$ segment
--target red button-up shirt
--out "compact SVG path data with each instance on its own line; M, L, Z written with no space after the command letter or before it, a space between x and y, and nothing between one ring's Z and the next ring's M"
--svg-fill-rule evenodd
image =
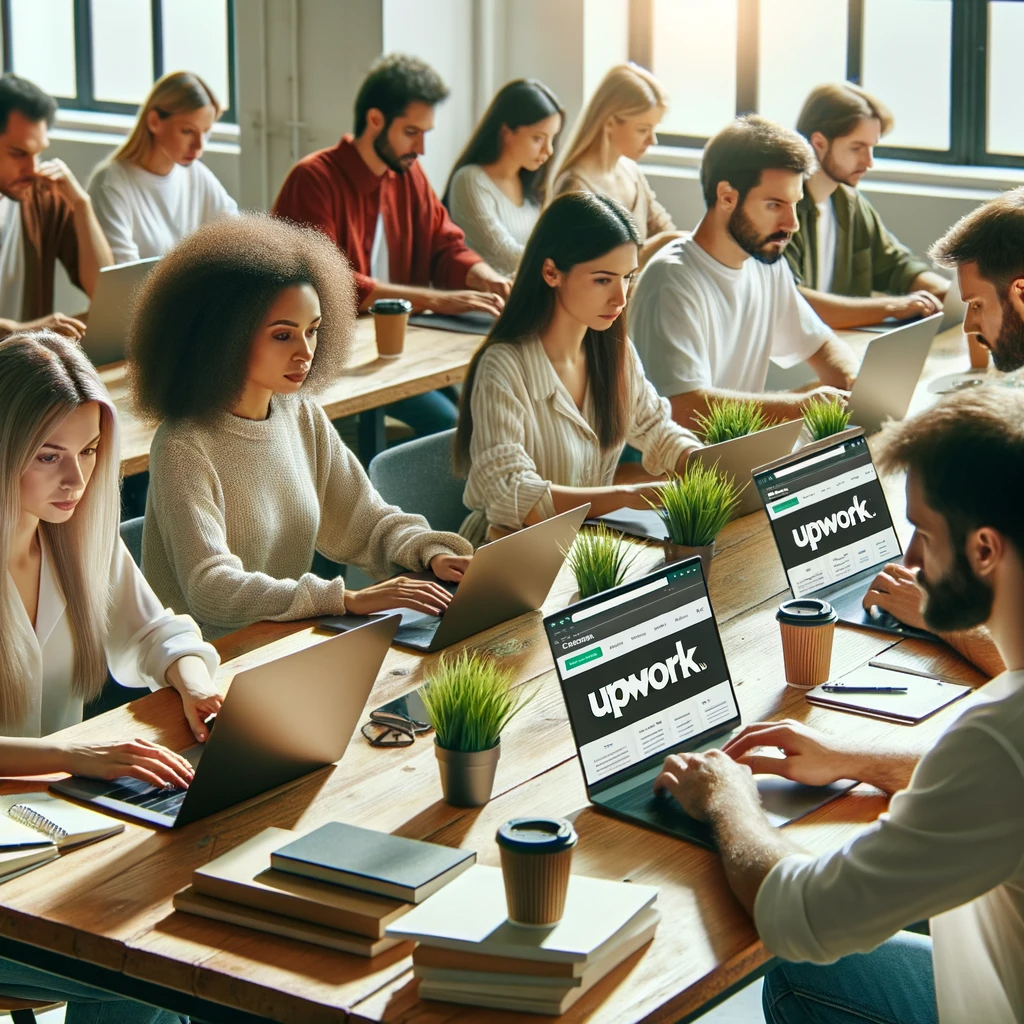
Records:
M372 249L379 212L382 216L389 257L389 274L391 283L454 289L465 288L467 271L483 258L465 246L464 232L453 223L431 187L418 161L402 174L388 169L379 177L373 173L357 151L349 134L335 147L311 153L298 162L287 175L273 208L274 215L319 228L339 246L352 265L361 304L376 285L370 274Z

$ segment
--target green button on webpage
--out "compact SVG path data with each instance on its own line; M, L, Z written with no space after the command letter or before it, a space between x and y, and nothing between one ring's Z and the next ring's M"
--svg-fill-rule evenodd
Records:
M792 507L798 505L799 501L798 497L793 497L774 506L773 505L772 510L777 513Z
M571 670L581 665L585 664L602 656L602 650L599 646L566 659L566 670Z

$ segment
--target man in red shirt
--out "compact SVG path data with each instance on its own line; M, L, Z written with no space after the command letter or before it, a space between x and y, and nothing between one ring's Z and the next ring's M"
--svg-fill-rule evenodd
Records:
M337 146L308 154L290 171L275 202L273 214L318 228L336 242L353 266L361 312L379 298L402 297L411 301L415 309L449 314L471 311L499 314L511 284L465 245L463 232L451 220L432 189L417 159L424 151L424 135L434 127L434 107L449 95L446 87L433 68L414 58L398 54L385 56L373 65L355 101L355 136L344 135ZM458 410L451 394L435 392L390 405L386 411L423 434L454 427Z

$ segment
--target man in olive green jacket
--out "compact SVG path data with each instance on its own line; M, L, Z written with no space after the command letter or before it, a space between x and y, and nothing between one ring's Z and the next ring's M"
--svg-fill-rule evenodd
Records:
M901 320L939 312L950 283L887 231L877 211L855 187L873 163L873 147L892 127L894 119L886 107L854 84L846 83L817 87L804 104L797 127L813 146L819 166L805 182L804 195L797 207L799 230L784 252L800 290L824 322L835 329L877 323L889 317Z

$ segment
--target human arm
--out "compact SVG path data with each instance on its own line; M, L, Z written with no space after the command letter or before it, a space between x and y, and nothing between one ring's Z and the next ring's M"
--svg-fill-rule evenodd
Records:
M807 357L806 361L824 387L847 391L851 390L859 369L859 364L853 352L845 342L833 336Z
M928 630L921 611L925 595L917 580L917 572L899 564L890 563L873 580L863 599L864 608L879 607L907 625L917 629ZM985 626L967 630L939 633L940 638L991 679L1005 670L1005 663Z
M740 392L728 389L708 387L700 388L670 397L670 405L675 422L691 429L698 427L697 417L707 414L710 403L727 399L761 403L767 419L772 422L782 422L801 418L808 403L818 398L848 398L848 390L827 386L821 386L805 392L768 392L756 393Z
M465 165L452 176L448 198L451 218L465 233L467 243L471 242L478 253L497 271L509 274L514 274L525 246L515 238L501 217L501 207L489 184L480 177L487 178L487 172L479 165ZM523 210L538 209L528 204Z
M133 223L129 206L124 197L107 179L110 173L106 168L102 168L95 173L89 185L89 191L97 219L111 249L114 260L118 264L135 261L140 258L139 250L133 236Z
M915 292L922 291L930 293L940 299L944 299L951 286L951 281L943 276L931 270L926 270L917 275L911 285L911 290Z
M62 313L54 313L31 321L22 322L0 319L0 338L16 332L48 329L77 341L84 335L86 325L81 321Z
M54 159L40 164L37 173L39 177L47 181L69 206L72 212L75 252L72 261L62 245L61 258L65 265L74 267L78 282L87 295L92 296L100 269L114 264L112 252L94 211L91 198L62 160Z
M801 294L826 324L834 329L852 329L860 326L878 324L889 318L900 320L929 316L942 310L942 303L937 294L916 284L913 291L905 295L886 295L866 297L850 297L815 290L803 286L799 288Z

